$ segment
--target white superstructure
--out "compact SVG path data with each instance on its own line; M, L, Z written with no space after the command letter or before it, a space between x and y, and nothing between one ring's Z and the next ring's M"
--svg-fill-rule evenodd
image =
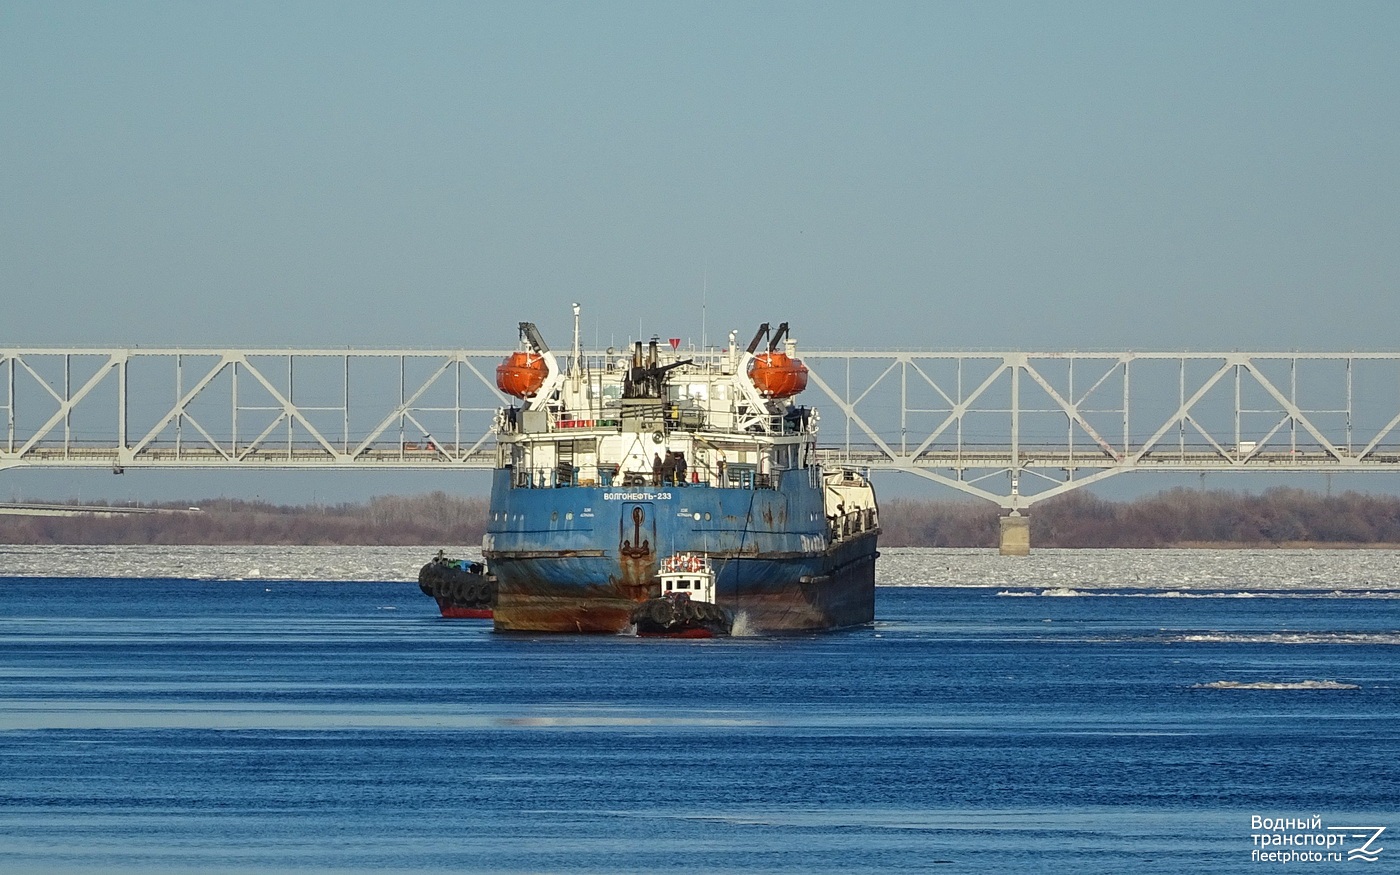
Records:
M746 352L736 346L731 332L729 346L723 351L682 350L677 340L664 347L658 338L636 343L629 354L612 349L601 355L586 356L576 347L566 368L560 365L531 323L521 323L522 348L498 372L501 389L522 398L522 406L501 409L494 424L498 442L497 467L511 467L515 485L537 488L572 486L665 486L682 482L721 487L755 488L783 471L809 470L815 486L819 475L815 459L817 414L791 400L806 385L806 369L796 358L796 344L789 340L778 350L787 326L781 326L765 352L754 353L769 331L765 324Z

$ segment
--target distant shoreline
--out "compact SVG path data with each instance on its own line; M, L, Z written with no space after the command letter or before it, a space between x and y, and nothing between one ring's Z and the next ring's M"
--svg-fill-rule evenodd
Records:
M440 491L417 496L382 496L357 504L283 506L225 498L145 504L137 510L117 505L108 513L101 503L25 500L24 505L50 507L69 515L19 515L0 512L0 544L56 545L363 546L480 545L489 510L486 498L453 496ZM1400 498L1350 492L1333 496L1279 487L1257 495L1177 489L1129 502L1106 501L1086 492L1071 492L1029 509L1032 549L1163 549L1400 550ZM892 499L880 503L881 547L996 548L1001 510L984 501Z

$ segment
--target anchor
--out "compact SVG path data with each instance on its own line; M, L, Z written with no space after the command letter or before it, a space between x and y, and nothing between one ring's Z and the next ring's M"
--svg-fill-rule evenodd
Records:
M639 505L632 509L632 520L634 524L634 537L631 541L624 539L620 551L623 556L630 558L641 558L649 555L651 551L649 540L642 539L641 532L641 527L645 517L644 511ZM640 544L634 547L633 544Z

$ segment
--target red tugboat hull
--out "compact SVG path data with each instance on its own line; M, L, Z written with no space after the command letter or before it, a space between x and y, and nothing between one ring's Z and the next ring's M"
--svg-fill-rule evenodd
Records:
M674 632L638 632L636 637L651 638L688 639L707 639L716 637L711 630L702 628L692 628Z
M490 608L469 608L456 606L437 600L442 618L457 619L494 619L494 611Z

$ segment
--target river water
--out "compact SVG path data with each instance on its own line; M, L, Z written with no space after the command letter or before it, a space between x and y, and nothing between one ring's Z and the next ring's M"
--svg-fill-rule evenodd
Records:
M977 550L884 550L874 626L826 635L700 641L494 634L483 621L443 621L410 579L432 550L396 548L0 548L0 872L651 871L1172 872L1344 871L1400 834L1400 554L1387 551L1040 551L1020 561ZM1396 870L1400 845L1394 842L1366 866ZM1284 864L1263 854L1316 851L1322 859ZM1388 830L1366 848L1359 828Z

